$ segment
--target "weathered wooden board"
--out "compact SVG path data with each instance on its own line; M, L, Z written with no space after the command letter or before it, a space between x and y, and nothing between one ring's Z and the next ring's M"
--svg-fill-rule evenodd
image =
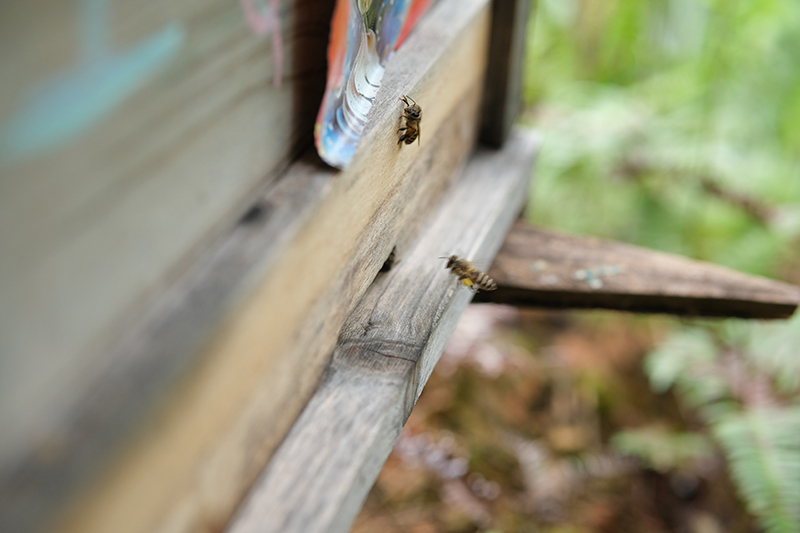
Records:
M220 529L317 386L344 320L374 278L393 246L402 249L464 163L476 140L489 30L489 0L443 0L434 8L388 64L382 88L370 113L363 140L348 170L339 173L323 167L310 155L266 190L258 206L180 281L165 292L142 320L131 322L122 341L103 353L101 361L70 381L58 407L47 412L42 438L2 467L0 506L7 524L39 522L51 510L68 503L51 524L58 531L193 531ZM425 131L421 145L397 146L401 109L399 94L410 94L423 106Z
M487 70L487 79L482 110L482 125L480 135L480 141L490 146L500 147L509 135L518 115L521 102L522 79L525 65L524 56L526 41L528 37L527 24L530 13L530 5L534 0L492 0L492 23L489 62Z
M333 0L271 3L258 13L253 0L199 0L191 2L148 0L35 0L0 4L0 330L0 465L48 433L42 422L51 423L73 384L105 359L106 348L208 244L243 213L255 192L287 166L311 142L314 116L325 84L325 52Z
M759 318L784 318L792 315L800 302L800 287L734 271L720 266L616 242L587 237L571 236L540 228L535 228L519 220L509 234L489 273L500 286L495 292L479 294L479 300L523 306L567 308L598 308L698 316Z
M532 133L516 133L501 151L478 150L461 178L447 192L419 240L407 249L398 249L398 263L389 272L378 276L344 325L324 381L254 487L229 529L230 533L279 532L347 532L440 355L453 328L472 295L444 267L443 255L461 249L467 258L480 257L491 259L525 200L537 139Z
M320 165L312 148L301 160L294 164L289 179L281 179L278 184L267 188L237 226L206 254L202 261L165 293L163 299L141 319L133 323L124 338L107 353L103 363L84 375L84 382L73 384L75 389L64 395L57 410L49 410L53 422L22 456L4 464L0 474L0 530L21 530L47 515L99 468L118 442L130 436L132 427L146 411L165 399L170 389L196 361L229 312L256 283L275 256L310 217L316 205L334 182L335 174Z

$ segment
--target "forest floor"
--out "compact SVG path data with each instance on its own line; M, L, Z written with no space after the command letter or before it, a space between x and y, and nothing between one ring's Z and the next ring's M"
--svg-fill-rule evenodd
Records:
M672 393L654 394L642 369L642 358L677 324L673 318L606 312L571 313L524 310L494 305L471 305L465 313L355 523L351 533L460 533L483 532L522 533L659 533L663 532L712 533L757 531L737 497L719 450L711 445L697 453L684 453L669 436L681 431L703 432L702 425L683 409ZM626 456L618 436L624 431L634 431L646 452Z

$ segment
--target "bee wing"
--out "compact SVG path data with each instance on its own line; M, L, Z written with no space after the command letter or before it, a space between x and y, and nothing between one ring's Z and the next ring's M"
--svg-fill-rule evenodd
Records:
M469 260L473 267L477 269L482 272L487 272L491 266L493 262L493 260L482 257L473 259L469 259Z

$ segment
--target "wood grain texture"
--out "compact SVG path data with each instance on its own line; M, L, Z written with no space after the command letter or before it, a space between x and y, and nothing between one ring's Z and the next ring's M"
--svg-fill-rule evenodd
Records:
M36 518L60 504L68 506L51 523L59 531L181 531L218 530L227 520L319 383L344 320L365 291L395 244L401 251L463 165L475 142L485 66L489 25L489 0L443 0L434 8L388 64L381 89L369 117L364 139L347 171L333 172L310 155L267 189L258 205L181 280L167 291L143 319L131 324L123 340L105 353L102 361L70 384L71 399L65 400L46 436L56 452L45 460L32 449L17 460L3 482L3 496L24 497L32 507L10 505L4 509L25 509ZM411 94L425 109L426 134L421 146L397 146L397 132L402 110L399 94ZM17 491L32 471L37 482Z
M206 248L239 218L258 189L276 176L311 143L314 117L325 85L325 52L333 0L285 2L277 15L283 50L274 49L272 35L258 35L249 27L239 1L226 0L171 1L145 0L34 0L0 5L0 207L0 449L0 465L49 434L49 428L78 383L105 361L108 348ZM278 58L283 62L281 86L274 85Z
M419 238L410 248L398 254L398 264L387 273L379 275L346 321L333 354L333 359L323 382L262 475L229 528L229 533L276 532L347 532L442 351L460 315L473 296L444 267L443 254L460 249L466 257L493 257L513 220L524 204L533 159L538 143L533 133L515 134L502 151L478 150L461 179L449 189Z
M495 292L479 294L479 300L522 306L566 308L597 308L697 316L759 318L785 318L792 315L800 302L800 287L734 271L720 266L611 241L566 235L545 229L532 227L519 220L509 234L489 273L500 286Z
M312 148L292 169L288 177L262 191L259 198L235 228L215 245L192 270L166 292L155 307L149 310L106 355L103 364L84 374L84 382L62 398L62 403L52 415L58 422L23 456L3 465L0 490L0 530L22 531L49 512L99 469L115 447L128 437L141 416L167 398L170 390L192 366L225 318L255 284L270 264L312 214L315 206L333 184L333 172L321 167Z
M492 22L489 65L487 69L486 86L482 111L482 124L479 140L489 146L500 147L505 142L518 116L521 100L523 73L525 66L524 56L526 40L528 36L527 26L530 16L530 3L536 0L492 0Z

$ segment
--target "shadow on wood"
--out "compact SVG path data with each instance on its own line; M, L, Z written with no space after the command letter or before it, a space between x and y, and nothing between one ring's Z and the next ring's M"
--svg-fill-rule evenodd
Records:
M517 118L521 102L522 74L524 70L524 57L526 38L528 37L527 26L532 0L492 0L492 26L482 114L480 141L495 148L501 147L508 137Z

